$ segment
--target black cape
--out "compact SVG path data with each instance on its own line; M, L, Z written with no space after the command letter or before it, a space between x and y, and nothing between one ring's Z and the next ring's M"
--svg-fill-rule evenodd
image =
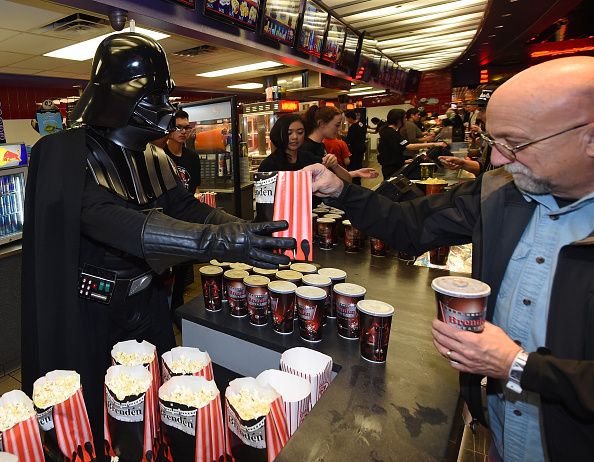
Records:
M31 396L33 381L53 369L63 369L80 371L88 367L85 348L81 348L85 340L79 310L77 291L80 238L80 213L86 173L86 159L85 128L62 131L44 137L34 145L31 153L25 197L25 216L23 233L21 294L22 304L22 389ZM44 192L37 196L36 191Z

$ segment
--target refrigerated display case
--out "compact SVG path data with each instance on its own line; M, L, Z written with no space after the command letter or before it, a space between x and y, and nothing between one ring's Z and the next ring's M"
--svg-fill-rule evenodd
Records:
M12 143L10 144L0 144L0 245L19 240L21 239L22 233L24 216L23 212L24 206L25 189L27 174L27 162L28 156L26 147L24 143Z
M243 105L243 111L241 127L242 139L246 144L249 161L249 169L251 174L257 171L260 164L267 156L271 154L273 147L270 141L270 130L280 115L287 113L297 112L299 109L299 102L291 100L279 100L277 101L247 104Z
M217 206L224 208L227 212L246 219L253 219L254 212L253 203L253 183L249 177L249 162L240 145L236 98L232 96L184 104L179 107L189 114L189 121L194 131L189 141L193 149L197 151L201 165L201 179L200 190L206 192L215 192Z

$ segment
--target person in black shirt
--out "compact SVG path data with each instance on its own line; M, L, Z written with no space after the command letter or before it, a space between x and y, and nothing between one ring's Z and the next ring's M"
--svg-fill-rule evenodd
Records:
M259 166L258 171L262 172L277 171L294 171L299 170L308 165L320 162L320 158L308 151L302 150L305 134L305 129L304 124L301 118L298 114L288 114L280 117L273 126L270 132L270 139L276 148Z
M190 135L191 127L189 121L189 115L184 110L178 110L175 114L175 120L176 130L170 133L167 142L163 147L167 155L173 160L177 167L179 177L182 183L191 194L198 192L198 188L201 182L201 167L198 153L184 144Z
M357 113L354 111L348 111L345 115L349 127L345 141L347 144L351 153L350 163L348 167L348 171L355 171L363 167L363 160L366 149L366 131L362 124L357 121ZM361 184L360 178L354 178L353 183Z
M404 152L406 148L414 150L439 146L443 146L446 144L441 142L429 143L419 143L409 144L407 140L402 137L400 130L404 124L405 116L405 111L401 109L393 109L388 112L386 124L382 126L379 132L380 137L378 144L378 161L382 167L382 173L384 180L387 180L404 165Z
M334 106L327 106L320 108L314 105L309 108L305 114L305 125L307 137L304 142L303 146L303 150L311 152L318 158L318 162L322 163L331 170L338 176L345 181L352 182L352 178L348 171L339 165L335 155L328 154L322 141L325 138L335 139L342 123L342 112Z

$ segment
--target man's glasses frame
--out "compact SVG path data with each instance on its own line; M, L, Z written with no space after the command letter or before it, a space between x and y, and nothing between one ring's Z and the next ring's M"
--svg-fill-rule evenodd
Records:
M532 145L566 133L589 125L591 123L587 122L544 137L514 146L513 147L501 142L495 140L487 133L481 133L480 135L481 139L487 143L491 147L496 147L501 154L510 161L514 161L517 159L516 154L519 151L527 147Z
M191 130L191 126L189 125L185 126L177 126L175 127L176 131L189 131Z

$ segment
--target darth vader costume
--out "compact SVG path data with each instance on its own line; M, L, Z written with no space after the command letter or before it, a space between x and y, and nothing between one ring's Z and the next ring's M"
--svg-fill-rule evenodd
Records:
M286 222L248 223L197 201L185 189L175 174L175 168L161 149L146 143L161 137L174 128L173 110L167 97L174 88L164 51L158 43L139 34L125 33L110 36L100 44L93 62L91 79L74 111L73 120L82 120L84 126L44 137L33 147L27 184L23 241L22 303L22 368L23 390L30 394L34 380L53 369L77 370L80 374L97 450L101 454L103 382L113 344L126 339L148 340L162 353L175 345L168 309L167 293L160 275L173 264L212 259L243 261L266 268L287 262L287 257L271 251L294 246L294 240L270 237L271 232L286 228Z

